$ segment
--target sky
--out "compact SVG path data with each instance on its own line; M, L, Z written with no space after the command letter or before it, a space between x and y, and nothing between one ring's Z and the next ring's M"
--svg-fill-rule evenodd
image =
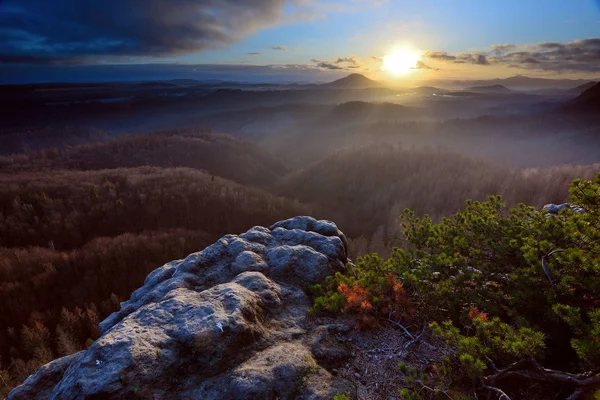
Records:
M577 78L594 79L600 77L600 0L332 0L0 0L0 83L170 79L175 78L220 79L259 82L311 82L330 80L356 71L378 80L400 81L448 79L481 79L522 75L556 78Z

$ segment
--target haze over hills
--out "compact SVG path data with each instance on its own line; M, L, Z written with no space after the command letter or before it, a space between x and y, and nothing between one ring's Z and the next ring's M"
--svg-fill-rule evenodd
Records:
M469 87L465 89L467 92L482 93L487 93L506 94L513 93L513 91L509 89L502 85L498 84L499 85L481 86L477 86Z
M579 113L583 113L596 116L600 113L600 82L590 87L574 99L564 105L563 109L572 112Z
M499 78L484 80L457 80L453 81L453 84L465 87L477 85L478 86L487 86L502 85L510 89L515 90L556 89L570 89L589 82L588 80L582 79L553 79L545 78L529 77L522 75L517 75L507 78Z
M119 310L120 305L157 265L199 250L227 232L239 232L300 214L335 220L349 236L348 253L354 258L372 252L389 255L401 232L397 218L407 206L418 215L430 214L435 221L464 209L466 199L484 201L489 195L501 194L511 206L523 201L540 209L546 202L565 203L572 178L592 178L600 169L600 115L598 111L600 83L579 94L564 90L548 93L522 93L501 84L471 86L458 92L436 87L387 87L360 74L352 74L324 85L260 85L226 82L179 81L89 85L48 85L11 88L3 102L0 160L0 284L0 323L15 330L0 329L0 376L9 378L8 391L52 358L77 352L99 336L98 321ZM261 262L234 244L232 254L241 254L261 269ZM31 350L31 334L45 356ZM268 234L278 238L282 233L275 230Z
M594 87L598 82L594 81L591 81L586 83L569 90L569 92L575 94L579 94L590 88Z

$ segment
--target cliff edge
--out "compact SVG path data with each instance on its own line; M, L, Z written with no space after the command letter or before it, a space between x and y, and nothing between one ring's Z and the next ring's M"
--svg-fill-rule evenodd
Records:
M100 324L101 336L86 350L53 361L42 368L9 394L8 400L33 399L258 399L329 399L340 393L354 399L357 391L352 383L330 373L328 369L345 362L350 352L330 337L349 329L343 325L331 325L307 329L306 318L311 302L303 290L306 284L315 284L342 269L347 257L347 237L331 222L305 217L297 217L274 224L269 228L255 227L240 235L227 235L202 251L168 263L149 274L144 283L119 309Z

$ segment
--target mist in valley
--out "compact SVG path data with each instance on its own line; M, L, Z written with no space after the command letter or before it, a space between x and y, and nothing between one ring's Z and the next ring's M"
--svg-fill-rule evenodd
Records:
M498 193L510 207L522 202L536 207L566 201L568 185L573 178L591 179L600 169L600 84L548 80L543 88L470 82L437 82L439 86L389 87L357 74L326 84L250 84L185 80L128 83L4 85L0 113L0 320L2 326L25 327L20 335L13 328L0 331L0 357L17 383L55 356L65 355L85 347L87 338L98 336L96 324L115 310L158 264L182 257L225 235L302 214L335 221L349 237L351 258L374 252L384 256L395 246L403 245L398 217L406 207L437 221L463 209L466 199L481 200ZM43 353L33 351L31 346L41 346Z

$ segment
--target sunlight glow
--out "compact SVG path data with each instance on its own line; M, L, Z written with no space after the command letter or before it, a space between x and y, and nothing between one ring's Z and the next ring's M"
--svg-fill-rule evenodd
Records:
M402 75L416 68L418 62L420 58L419 52L406 50L397 50L383 57L383 70L393 75Z

